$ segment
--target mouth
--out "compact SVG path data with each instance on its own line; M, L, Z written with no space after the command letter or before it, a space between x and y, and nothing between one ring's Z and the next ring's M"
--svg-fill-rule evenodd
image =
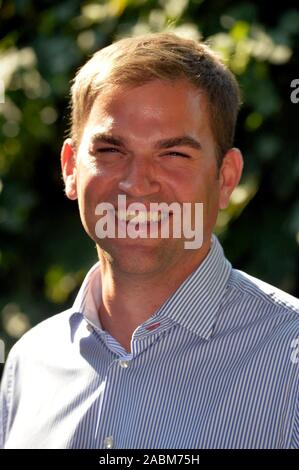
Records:
M115 213L118 220L122 222L127 222L134 221L135 224L157 223L165 220L169 218L170 213L166 212L156 211L140 211L120 210L116 210Z

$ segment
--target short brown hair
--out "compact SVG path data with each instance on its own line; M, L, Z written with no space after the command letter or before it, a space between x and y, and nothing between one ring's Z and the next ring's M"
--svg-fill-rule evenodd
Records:
M142 36L122 39L95 53L92 57L78 72L74 80L71 92L71 136L75 145L79 143L84 127L94 101L100 91L110 86L125 85L135 87L156 79L174 81L185 78L197 88L206 93L209 105L210 125L215 141L217 159L220 166L224 154L232 147L233 143L237 116L240 105L240 91L235 77L210 48L206 44L179 37L172 33L155 33Z

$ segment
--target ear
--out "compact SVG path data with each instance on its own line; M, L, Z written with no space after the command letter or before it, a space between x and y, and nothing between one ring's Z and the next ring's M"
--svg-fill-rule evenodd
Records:
M220 182L219 205L219 209L224 209L228 206L230 197L233 191L238 184L240 180L242 174L243 166L243 158L240 150L236 148L232 148L224 156L220 170Z
M72 140L69 138L64 141L64 143L61 152L61 165L63 178L65 185L65 192L68 198L72 200L77 199L77 178L76 157L75 152L72 144Z

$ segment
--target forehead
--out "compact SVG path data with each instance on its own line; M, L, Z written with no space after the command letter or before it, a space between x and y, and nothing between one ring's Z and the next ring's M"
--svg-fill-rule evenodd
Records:
M101 91L95 99L84 127L84 132L90 134L93 130L99 132L114 131L145 136L156 136L160 139L162 133L170 134L175 133L194 133L207 126L208 120L208 112L207 99L204 92L196 88L186 80L168 81L155 80L140 86L130 87L124 85Z

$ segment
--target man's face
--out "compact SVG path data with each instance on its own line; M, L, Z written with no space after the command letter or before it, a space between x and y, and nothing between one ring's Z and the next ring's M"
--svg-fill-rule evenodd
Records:
M208 250L212 230L215 224L219 206L225 196L222 176L218 174L214 142L209 123L206 97L185 80L179 80L173 83L156 80L142 86L131 88L120 86L113 90L102 92L95 100L84 128L81 140L68 171L71 175L75 195L78 199L81 219L86 231L96 243L100 254L113 261L113 265L124 272L137 273L148 273L163 272L166 268L178 266L183 262L189 264L201 259L203 252ZM194 203L199 202L203 203L203 246L195 251L184 248L184 238L114 238L98 239L95 233L96 224L100 217L94 213L97 205L104 202L110 203L117 208L118 195L125 195L127 204L138 202L148 207L150 203Z

